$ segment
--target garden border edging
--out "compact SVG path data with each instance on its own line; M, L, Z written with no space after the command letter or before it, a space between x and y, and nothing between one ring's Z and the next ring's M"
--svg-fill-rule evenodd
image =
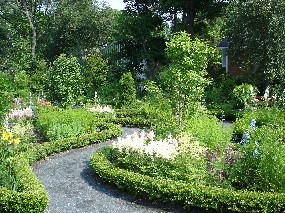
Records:
M91 156L90 164L93 171L102 178L112 184L115 184L117 187L125 189L136 195L145 195L151 200L163 202L171 202L175 204L183 204L186 208L195 207L199 207L207 209L213 209L221 211L253 212L282 212L285 208L285 193L278 193L243 191L237 191L202 185L197 185L180 181L171 181L171 180L155 178L132 172L113 166L112 164L102 152L98 151Z
M36 162L52 154L57 153L75 148L78 148L97 143L120 136L122 133L121 127L115 124L108 123L100 124L103 130L94 134L87 134L80 137L68 138L59 141L47 142L37 146L33 147L33 149L15 156L12 160L13 170L15 176L18 181L18 191L12 191L0 186L0 212L10 212L14 213L18 212L29 213L37 213L44 212L48 204L48 199L46 191L36 176L32 171L31 164Z

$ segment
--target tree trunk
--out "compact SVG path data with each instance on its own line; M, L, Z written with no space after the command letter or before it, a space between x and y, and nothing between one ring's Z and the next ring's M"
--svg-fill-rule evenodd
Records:
M190 0L186 6L186 10L184 11L185 15L185 23L187 27L188 30L187 30L193 37L194 35L194 27L195 11L195 7L194 0Z
M173 32L176 32L177 30L177 13L176 11L173 15L173 24L172 29L173 27Z
M27 18L32 32L32 48L31 53L33 58L35 58L36 54L36 42L37 40L36 29L33 23L33 21L25 0L22 0L21 2L23 10L23 12Z

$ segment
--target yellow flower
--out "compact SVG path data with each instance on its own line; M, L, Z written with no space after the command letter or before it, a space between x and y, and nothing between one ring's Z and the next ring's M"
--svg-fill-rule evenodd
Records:
M13 137L12 133L5 131L2 133L2 139L6 141L8 141L12 139Z
M20 139L19 138L15 138L17 139L14 139L14 145L18 145L20 143Z

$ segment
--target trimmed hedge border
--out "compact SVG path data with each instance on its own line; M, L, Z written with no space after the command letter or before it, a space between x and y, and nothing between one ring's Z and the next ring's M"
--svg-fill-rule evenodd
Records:
M152 125L153 120L151 120L143 118L137 117L133 117L135 118L106 118L106 122L111 122L117 124L121 124L123 126L127 126L144 127L148 127Z
M44 211L48 204L48 197L43 185L40 182L36 176L32 171L31 164L36 162L52 154L57 153L75 148L78 148L97 143L120 136L122 133L121 127L114 124L107 123L98 125L101 131L94 134L87 134L79 137L69 138L57 141L44 143L41 145L36 146L31 150L13 157L13 172L18 182L18 190L14 192L3 187L0 187L0 212L9 212L16 213L20 212L25 213L39 213Z
M148 115L144 114L138 109L116 109L115 112L116 117L114 118L105 118L106 122L111 122L116 124L120 124L124 126L146 127L150 127L154 121L158 120L157 118L153 118Z
M102 151L98 151L91 156L91 167L95 173L105 180L136 195L144 196L151 200L162 202L171 202L174 204L183 204L186 209L193 207L198 207L217 210L221 212L229 211L240 212L284 212L285 208L285 193L262 193L250 191L245 191L237 190L237 191L202 185L197 185L194 183L186 183L182 181L174 181L166 179L151 177L136 173L116 167L109 161Z

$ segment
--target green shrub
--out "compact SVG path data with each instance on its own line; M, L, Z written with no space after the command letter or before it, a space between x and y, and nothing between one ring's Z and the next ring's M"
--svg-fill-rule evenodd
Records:
M230 143L232 135L232 133L231 128L224 128L222 122L219 121L215 116L211 116L206 114L199 114L195 115L186 121L183 128L183 131L186 132L190 133L193 137L195 137L200 141L202 145L208 148L209 150L214 151L218 148L222 150L227 147Z
M15 122L11 128L11 131L15 136L16 137L20 138L21 142L21 146L23 143L28 144L33 142L36 140L33 130L34 132L34 127L31 120L25 119L20 119L19 121Z
M36 176L32 171L31 167L30 167L28 159L21 155L14 157L12 163L13 174L17 182L17 191L12 191L4 187L0 187L0 212L27 213L40 213L44 211L48 204L48 199L47 194L43 186L40 182Z
M178 135L179 131L177 119L175 117L172 112L171 101L163 96L163 92L162 92L161 88L158 87L155 82L151 81L147 81L145 85L146 94L143 101L140 105L141 113L142 115L142 113L146 115L146 117L151 117L153 120L151 127L155 132L156 136L161 138L165 138L170 134L174 135L174 136Z
M7 75L1 72L0 73L0 97L1 95L0 102L0 123L4 118L5 114L8 112L9 104L12 98L11 99L12 93L12 83L9 79Z
M119 153L117 149L107 148L102 151L107 155L112 162L114 166L130 171L152 177L157 177L165 179L170 179L174 181L182 180L187 182L191 182L195 181L197 182L206 184L208 177L206 161L202 158L195 158L190 154L181 155L177 156L174 160L167 161L161 158L147 156L137 152L126 153L126 152Z
M49 108L39 108L37 114L37 118L35 122L35 126L40 130L44 137L50 141L70 137L77 136L84 133L95 131L93 123L95 119L93 114L89 111L85 109L71 109Z
M252 105L254 105L254 98L257 93L258 93L258 89L255 87L249 84L244 84L237 86L234 88L232 93L233 99L236 103L238 108L247 108Z
M222 104L227 102L231 100L231 94L234 89L236 85L235 78L228 74L221 74L213 83L206 88L205 95L206 102L209 104L211 103Z
M285 192L285 169L284 165L285 155L285 131L283 126L278 128L269 126L262 126L257 128L250 133L250 140L249 144L240 147L240 151L241 155L239 160L234 165L231 171L229 179L236 188L240 188L260 191L269 192Z
M93 97L95 92L98 92L98 89L105 86L107 83L107 72L108 64L107 60L103 59L101 55L97 53L98 54L88 56L86 63L86 67L83 71L85 89L88 97Z
M34 69L30 75L30 79L31 83L30 88L33 94L35 94L39 96L42 96L44 93L47 88L45 87L47 86L46 84L48 80L48 71L49 71L47 62L44 60L42 59L34 62L35 64ZM40 97L42 98L44 97Z
M256 119L256 127L259 127L267 125L274 127L272 128L282 126L285 124L285 112L277 108L273 107L271 108L259 108L252 110L248 110L244 112L242 116L235 121L234 126L234 141L236 142L240 142L241 140L242 135L249 129L249 125L252 119Z
M17 97L25 98L25 99L29 97L30 89L29 90L30 85L30 81L29 77L25 71L19 71L14 77L15 86L16 92Z
M129 73L124 73L121 77L119 83L119 97L120 105L123 106L128 106L128 107L135 103L136 99L136 94L135 83L133 78L131 72L127 72Z
M54 61L52 66L49 72L48 81L48 94L50 101L57 102L63 106L66 106L75 104L78 97L82 95L83 89L81 72L79 63L75 57L66 57L63 53Z
M0 185L12 190L16 190L17 185L14 175L13 177L11 166L12 166L11 162L11 158L15 155L17 150L16 147L20 141L19 138L15 138L12 133L11 133L4 128L0 126Z

